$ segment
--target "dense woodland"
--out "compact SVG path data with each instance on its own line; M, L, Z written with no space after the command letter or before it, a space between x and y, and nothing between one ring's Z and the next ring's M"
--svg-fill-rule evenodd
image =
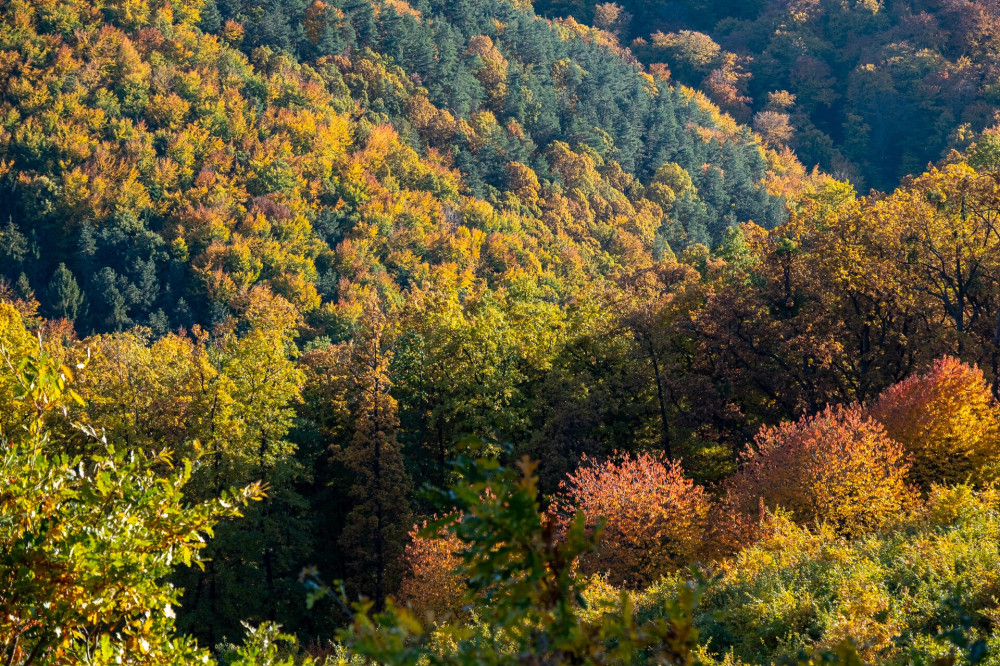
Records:
M997 123L1000 40L1000 10L995 3L966 0L899 1L895 0L752 0L736 3L725 0L623 0L616 5L588 0L538 0L535 9L548 16L572 16L610 31L644 63L666 67L678 81L698 87L738 121L749 124L773 147L790 146L808 167L818 164L827 172L851 180L864 189L892 190L905 175L919 173L955 148L965 149L979 132Z
M0 0L0 664L706 664L1000 664L1000 129L995 124L993 10L984 4L647 2L614 4L496 0Z

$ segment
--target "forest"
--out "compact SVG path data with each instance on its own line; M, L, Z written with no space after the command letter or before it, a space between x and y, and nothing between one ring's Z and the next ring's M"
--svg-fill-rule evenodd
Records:
M219 666L693 664L1000 664L1000 52L1000 13L991 3L957 0L659 1L511 0L0 0L0 664L215 664Z
M736 3L725 0L623 0L618 4L600 4L586 0L538 0L534 6L542 15L571 16L609 31L646 64L666 67L680 82L699 88L735 120L752 126L772 147L790 147L808 167L818 164L824 171L863 187L889 191L905 176L919 173L954 149L965 150L981 131L997 124L1000 35L1000 8L995 3L966 0L752 0Z

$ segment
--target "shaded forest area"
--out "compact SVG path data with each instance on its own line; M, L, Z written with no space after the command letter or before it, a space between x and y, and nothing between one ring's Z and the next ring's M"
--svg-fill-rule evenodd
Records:
M790 146L808 168L816 165L865 189L893 190L904 176L921 172L953 148L964 149L979 131L996 124L998 15L993 3L946 0L927 2L864 1L745 2L739 3L692 0L623 1L616 4L571 0L542 0L535 9L548 16L572 16L613 33L645 63L664 63L678 81L701 89L724 110L755 129L774 146Z

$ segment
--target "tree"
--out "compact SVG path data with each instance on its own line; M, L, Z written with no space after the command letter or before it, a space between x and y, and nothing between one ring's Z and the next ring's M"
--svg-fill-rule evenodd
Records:
M32 336L25 326L25 316L10 303L0 300L0 346L16 365L38 350L38 338ZM0 374L0 403L6 407L0 412L0 437L12 438L19 435L29 420L35 417L29 405L20 399L22 392L21 383L13 372L5 371Z
M881 423L892 438L901 443L914 458L910 477L925 490L936 484L949 485L971 481L986 482L995 479L998 471L996 462L1000 447L1000 409L980 369L966 364L953 357L944 357L936 362L925 374L915 374L885 391L871 408L871 415Z
M993 172L1000 171L1000 132L997 127L983 132L975 143L968 149L968 162L971 167L981 172Z
M667 460L663 455L641 453L634 456L624 454L599 464L585 457L581 466L561 484L562 493L556 506L566 521L581 512L589 529L601 526L599 543L596 552L580 556L581 570L585 573L605 573L612 584L641 589L656 581L659 577L691 563L708 552L710 500L702 487L685 478L679 462Z
M87 402L87 413L91 420L99 422L118 440L137 450L152 451L163 444L188 454L192 440L204 438L206 434L194 424L199 417L199 384L205 381L203 362L205 358L203 346L190 338L172 334L153 341L148 330L137 329L130 332L90 337L82 343L92 356L89 372L80 378L80 390Z
M676 32L666 33L658 32L652 35L652 45L659 57L661 53L667 57L673 71L677 72L684 80L690 81L699 74L703 75L708 73L718 62L723 53L721 47L708 35L701 32L686 30Z
M630 24L632 19L632 15L625 11L621 5L612 2L608 2L595 5L593 25L614 35L620 39L624 39L629 34Z
M171 334L152 341L148 329L84 339L77 349L88 348L93 358L89 371L81 380L80 392L89 402L84 411L92 421L102 423L114 440L126 443L131 449L150 453L167 444L184 457L202 456L204 463L195 470L187 492L196 499L209 502L230 486L261 482L267 484L267 498L248 507L243 521L220 525L205 554L210 558L203 570L177 571L173 580L186 591L177 619L181 628L211 643L240 636L243 621L298 621L303 615L303 592L295 580L311 544L307 507L298 487L308 479L308 468L296 458L296 447L289 437L303 376L295 364L297 311L286 301L261 287L232 300L236 313L221 323L212 336L196 328L191 336Z
M350 369L355 388L352 404L354 419L352 440L340 452L339 457L354 479L350 493L355 503L349 514L339 542L347 553L348 575L347 581L352 590L371 596L380 610L387 597L399 583L403 573L402 562L409 522L408 492L410 485L403 463L400 447L396 439L398 421L396 400L390 395L391 383L388 371L391 356L389 323L378 302L373 298L366 303L357 339L351 345Z
M745 59L740 59L734 54L726 52L722 55L718 67L712 70L702 83L701 87L720 108L731 115L740 122L749 122L752 115L750 104L754 101L746 94L747 80L751 77L743 68Z
M558 308L545 299L541 288L524 279L508 288L464 294L456 275L448 275L437 284L423 289L411 289L401 319L401 331L394 349L393 370L396 381L394 393L398 398L404 426L400 439L421 451L413 456L427 474L439 484L445 484L448 464L466 436L477 436L499 441L525 442L529 437L533 386L544 375L559 344L564 317Z
M827 523L842 534L853 536L881 529L897 520L912 504L914 496L906 478L911 465L903 446L889 438L882 426L865 414L860 406L829 407L814 416L804 416L799 420L761 429L750 448L742 455L740 471L726 482L726 502L738 521L753 533L760 508L775 509L780 507L790 512L795 521L805 524Z
M659 435L657 444L669 460L678 455L673 441L680 417L693 408L677 388L672 367L679 359L682 365L687 354L684 341L687 314L703 295L699 275L693 267L678 262L671 257L661 262L620 273L614 308L617 322L631 336L634 358L628 369L635 371L648 364L649 380L655 400ZM660 171L667 170L670 165L665 165ZM701 248L707 257L707 248Z
M489 36L479 35L470 38L467 55L477 57L479 64L476 74L484 88L492 108L501 109L508 93L507 73L508 67L508 62Z
M74 321L81 312L84 301L84 295L73 275L64 263L60 263L48 284L47 301L53 315Z
M258 484L223 493L219 499L192 503L187 487L200 460L185 460L182 470L174 471L171 452L164 450L151 455L118 446L91 424L75 424L76 435L90 443L93 453L72 455L75 444L50 435L52 423L63 418L70 403L83 401L72 387L74 372L43 348L19 359L9 347L1 347L5 374L14 379L16 399L3 405L4 411L26 406L32 415L24 429L4 433L0 470L6 480L0 506L0 656L7 664L106 662L179 665L209 659L190 639L175 634L173 606L178 603L179 590L165 580L176 564L201 565L206 540L219 520L239 516L240 506L261 495Z
M753 128L767 144L775 148L787 145L794 134L794 129L791 125L789 115L778 111L766 110L755 114L753 121Z
M466 592L466 586L458 571L460 560L458 555L463 545L450 531L442 530L428 536L429 523L425 520L422 525L416 526L410 531L405 553L405 559L409 569L396 596L400 604L409 608L419 617L426 617L431 621L448 620L460 608Z
M208 463L194 479L200 497L210 498L229 485L259 481L267 485L267 498L249 507L243 521L221 526L207 553L212 559L202 572L183 572L176 580L185 590L182 624L187 630L214 643L224 638L233 639L242 633L242 622L302 621L304 594L296 579L311 548L308 507L299 489L309 478L309 470L296 456L297 448L290 435L304 377L295 362L298 313L292 304L263 286L239 295L232 303L236 314L222 322L213 336L203 336L193 353L194 375L190 393L181 398L193 401L185 418L191 431L202 443Z
M891 197L873 207L873 214L884 229L899 239L888 247L896 253L896 259L913 278L912 286L928 300L929 304L952 324L955 352L961 356L973 340L973 332L983 319L1000 323L1000 306L991 299L989 290L1000 284L1000 263L996 260L1000 249L1000 181L987 174L980 175L964 164L950 164L941 169L935 168L905 184ZM1000 353L1000 338L994 337L994 358Z

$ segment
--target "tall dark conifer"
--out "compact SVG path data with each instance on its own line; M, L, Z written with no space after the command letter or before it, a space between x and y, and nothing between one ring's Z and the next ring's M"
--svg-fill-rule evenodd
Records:
M46 296L50 312L55 316L64 318L71 321L75 320L80 313L83 305L84 295L72 273L64 263L60 263L49 282Z
M381 609L387 596L398 586L403 574L402 557L410 524L408 497L411 484L405 470L400 446L396 436L398 423L397 402L390 394L389 364L392 352L388 345L389 322L374 298L367 305L351 355L351 369L355 391L353 411L356 416L353 439L340 453L341 460L355 481L350 492L355 504L347 517L347 523L339 541L347 560L347 582L351 589L371 597Z

